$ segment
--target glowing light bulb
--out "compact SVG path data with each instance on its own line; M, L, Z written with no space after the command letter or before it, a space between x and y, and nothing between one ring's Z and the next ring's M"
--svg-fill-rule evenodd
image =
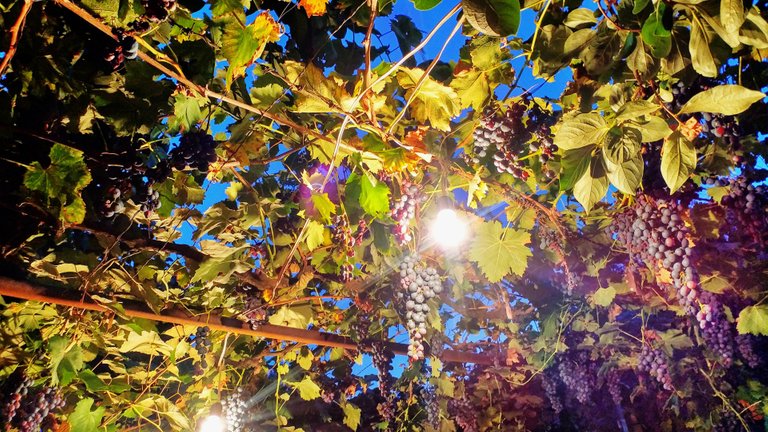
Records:
M224 420L220 416L216 415L210 415L205 418L201 424L200 432L226 432L226 425Z
M431 227L431 236L435 243L444 250L455 249L465 241L468 235L467 221L460 217L457 212L452 209L447 208L439 211Z

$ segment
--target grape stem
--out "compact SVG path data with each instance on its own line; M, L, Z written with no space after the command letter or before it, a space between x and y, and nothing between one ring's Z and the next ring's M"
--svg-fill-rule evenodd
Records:
M34 0L25 0L19 15L16 21L9 30L10 38L9 48L7 50L5 55L0 63L0 78L4 75L5 71L9 65L17 50L20 35L23 29L27 15L31 9Z

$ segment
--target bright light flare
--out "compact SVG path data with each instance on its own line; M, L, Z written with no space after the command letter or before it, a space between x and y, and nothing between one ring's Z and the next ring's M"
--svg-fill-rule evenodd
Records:
M455 210L447 208L439 211L435 219L432 223L431 230L431 237L439 247L445 250L455 249L462 245L467 238L469 233L466 220L459 215Z
M224 420L220 416L216 415L210 415L205 418L201 424L200 432L226 432L226 424Z

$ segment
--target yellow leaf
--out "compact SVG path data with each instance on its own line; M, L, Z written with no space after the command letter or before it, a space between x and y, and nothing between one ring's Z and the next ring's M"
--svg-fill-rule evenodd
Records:
M327 0L300 0L298 5L304 9L308 17L319 16L323 16L326 12Z

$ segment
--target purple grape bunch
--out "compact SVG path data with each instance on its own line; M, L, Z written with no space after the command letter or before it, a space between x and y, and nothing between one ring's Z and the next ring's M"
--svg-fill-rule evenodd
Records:
M49 421L49 416L65 406L65 402L62 396L55 388L46 386L35 388L31 379L24 375L15 375L15 386L11 384L12 390L7 387L12 383L6 383L6 391L10 390L9 395L6 400L0 403L0 418L7 431L14 427L21 432L35 432L40 431L46 421Z
M417 185L407 182L402 185L400 197L393 200L390 204L390 215L395 222L393 229L396 242L400 245L406 244L413 239L410 228L411 222L416 216L417 208L424 198Z
M631 256L630 265L646 265L653 270L660 266L669 272L678 298L681 304L689 314L693 314L700 290L699 277L694 264L693 249L689 239L690 233L683 220L682 215L684 210L680 204L670 201L656 200L646 195L640 195L634 207L616 218L612 224L613 230L619 243L627 245Z
M406 311L406 328L410 337L408 352L409 360L416 361L423 359L425 349L423 341L427 333L427 317L430 311L429 300L441 294L443 289L439 274L434 268L423 265L417 255L409 255L402 260L399 269L396 298Z
M668 390L673 390L671 375L670 376L668 361L667 357L662 350L658 348L654 348L647 344L644 344L639 358L639 363L638 367L641 371L649 373L650 376L654 377L659 384L661 384L663 389Z
M588 402L595 388L595 373L592 362L590 360L587 352L582 351L573 356L564 356L558 365L558 369L560 380L570 392L572 392L578 402L584 404Z
M722 303L716 295L710 292L703 292L700 298L700 308L696 314L696 318L700 328L702 336L708 348L718 355L720 363L727 368L732 365L734 357L734 330L732 325L728 320Z

